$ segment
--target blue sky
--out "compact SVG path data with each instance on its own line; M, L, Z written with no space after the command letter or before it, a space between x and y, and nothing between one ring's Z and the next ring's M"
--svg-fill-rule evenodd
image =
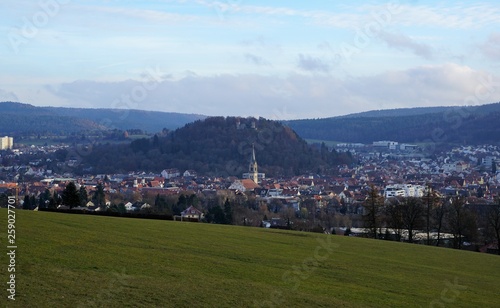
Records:
M0 36L4 38L0 48L0 100L12 100L38 105L108 108L125 108L219 115L261 116L278 119L326 117L377 109L450 105L482 104L500 101L500 5L495 1L251 1L238 0L218 1L201 0L112 1L44 0L39 1L10 0L0 3Z

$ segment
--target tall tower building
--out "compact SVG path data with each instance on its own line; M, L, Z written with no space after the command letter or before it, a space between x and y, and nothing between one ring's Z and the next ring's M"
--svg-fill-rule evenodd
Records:
M253 145L252 146L252 153L249 165L249 178L253 180L257 184L259 179L258 174L258 165L256 160L255 149Z
M4 137L0 137L0 150L12 149L13 147L13 138L11 137L6 136Z

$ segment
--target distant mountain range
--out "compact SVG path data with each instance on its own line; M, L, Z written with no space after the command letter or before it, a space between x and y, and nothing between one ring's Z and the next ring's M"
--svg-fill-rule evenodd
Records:
M496 144L500 143L500 103L495 103L480 106L446 107L412 108L371 111L344 116L319 119L310 119L286 121L284 123L292 128L303 138L307 139L349 142L370 143L374 141L387 140L410 143L426 143L430 142L472 144L487 143Z
M282 121L282 123L290 127L302 138L316 140L369 143L380 140L391 140L408 143L426 143L430 142L472 144L483 143L500 144L500 103L479 106L410 108L370 111L331 118ZM0 135L11 135L27 133L68 133L89 130L116 128L121 130L138 129L152 133L160 132L164 128L174 130L194 121L208 118L203 115L135 110L49 107L38 107L27 104L8 102L0 102Z
M153 133L161 131L164 128L171 130L181 127L186 124L207 117L202 115L150 111L119 109L101 109L79 108L49 107L37 107L32 105L13 102L0 102L0 134L27 133L45 133L76 132L84 130L88 130L114 128L122 130L133 129L139 129Z

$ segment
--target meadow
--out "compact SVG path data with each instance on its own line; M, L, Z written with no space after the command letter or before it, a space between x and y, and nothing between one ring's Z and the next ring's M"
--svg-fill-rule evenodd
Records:
M78 215L16 210L16 301L7 300L7 293L4 286L1 301L9 307L267 307L500 307L500 256L472 252L359 238L279 230L196 223ZM7 210L0 209L1 236L5 251ZM6 286L8 258L4 252L0 260L0 276Z

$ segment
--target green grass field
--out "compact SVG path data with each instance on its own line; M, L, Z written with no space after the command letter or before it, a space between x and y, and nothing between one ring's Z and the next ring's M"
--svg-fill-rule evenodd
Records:
M17 243L16 262L16 302L7 301L6 283L8 258L4 252L1 258L0 273L4 286L1 301L9 307L285 307L500 307L500 256L447 249L340 236L207 224L76 215L16 210ZM1 209L0 214L2 243L6 252L6 230L7 210Z

